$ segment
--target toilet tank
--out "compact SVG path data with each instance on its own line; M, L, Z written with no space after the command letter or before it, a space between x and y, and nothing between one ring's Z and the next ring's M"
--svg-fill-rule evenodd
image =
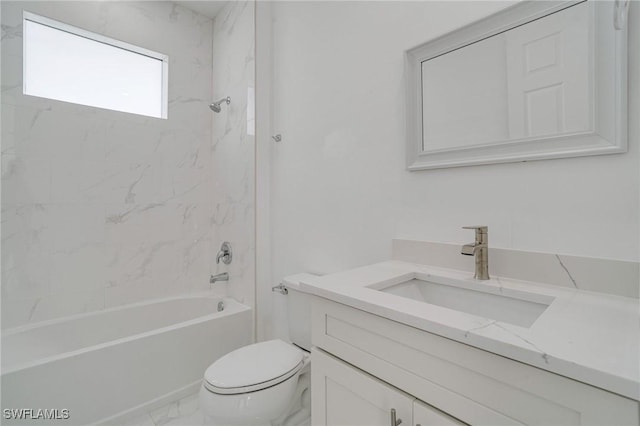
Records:
M311 351L311 304L312 296L299 291L299 283L303 280L312 280L318 276L307 273L295 274L297 275L288 276L283 279L283 283L288 290L286 306L287 304L287 309L289 336L290 341L300 347L308 351Z

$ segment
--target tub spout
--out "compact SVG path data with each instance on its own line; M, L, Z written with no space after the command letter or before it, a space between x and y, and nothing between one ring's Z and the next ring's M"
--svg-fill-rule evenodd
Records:
M220 273L215 275L211 275L210 280L210 284L212 284L219 281L228 281L229 279L229 274L226 272L222 273Z

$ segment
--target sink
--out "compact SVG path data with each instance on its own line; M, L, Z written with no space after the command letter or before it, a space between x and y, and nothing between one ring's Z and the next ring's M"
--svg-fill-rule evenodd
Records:
M520 291L491 287L484 284L477 284L455 279L424 274L414 274L413 278L397 283L393 283L381 286L371 286L370 288L386 293L483 317L527 328L533 324L553 301L553 297ZM478 288L473 288L474 284Z

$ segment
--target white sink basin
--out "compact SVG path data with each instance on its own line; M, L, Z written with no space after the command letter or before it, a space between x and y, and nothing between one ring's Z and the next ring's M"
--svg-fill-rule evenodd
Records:
M548 296L513 290L506 290L449 278L430 275L416 274L414 278L398 283L392 283L385 286L376 285L369 287L386 293L475 315L527 328L532 325L552 302L554 298Z

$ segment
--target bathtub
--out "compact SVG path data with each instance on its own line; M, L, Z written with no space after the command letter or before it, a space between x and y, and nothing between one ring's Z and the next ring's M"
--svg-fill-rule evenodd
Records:
M1 391L1 424L48 424L81 425L97 423L117 423L119 419L149 410L197 390L207 366L222 355L252 342L252 313L250 308L231 299L198 295L162 299L54 320L3 331L1 339L2 346ZM16 420L7 418L11 409L33 409L31 417L43 416L54 417L48 420ZM51 411L38 413L38 409Z

